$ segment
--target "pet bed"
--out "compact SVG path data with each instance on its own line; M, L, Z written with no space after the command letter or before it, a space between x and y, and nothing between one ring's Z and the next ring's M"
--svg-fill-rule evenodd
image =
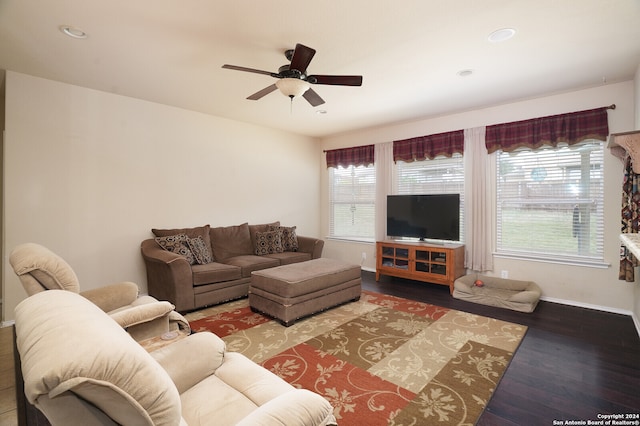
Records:
M454 288L453 297L471 302L523 312L534 312L541 295L541 291L537 284L531 281L521 281L517 280L486 276L475 273L466 275L457 279L454 283ZM476 282L483 283L476 286Z

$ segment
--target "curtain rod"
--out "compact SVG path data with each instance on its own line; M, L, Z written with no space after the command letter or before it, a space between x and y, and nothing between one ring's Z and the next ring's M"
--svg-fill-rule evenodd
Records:
M616 108L616 104L612 104L606 107L604 107L604 108L612 110L615 110ZM323 153L325 153L329 150L323 150Z

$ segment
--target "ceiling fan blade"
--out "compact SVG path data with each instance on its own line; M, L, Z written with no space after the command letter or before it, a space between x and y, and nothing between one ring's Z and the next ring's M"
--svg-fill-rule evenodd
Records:
M303 74L305 74L307 68L312 59L316 52L316 50L301 44L296 44L296 46L291 60L290 69L299 71Z
M232 65L226 64L222 66L222 68L241 71L255 73L267 75L274 77L278 77L277 73L250 68Z
M335 75L312 75L307 77L307 81L313 84L335 85L354 86L362 86L362 76L358 76L354 75L349 76L345 75L341 76Z
M314 107L318 106L325 103L325 101L311 88L304 92L303 97Z
M276 90L277 86L274 84L271 85L257 92L246 98L246 99L251 100L258 100L268 94Z

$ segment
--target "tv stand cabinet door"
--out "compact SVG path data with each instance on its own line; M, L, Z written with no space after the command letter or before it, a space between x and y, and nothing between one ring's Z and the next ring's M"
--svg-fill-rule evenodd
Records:
M385 242L377 242L376 257L376 281L378 281L381 275L393 276L403 278L411 278L413 267L413 253L411 249L404 244Z
M442 246L434 246L422 243L406 243L377 241L376 280L379 280L381 274L448 286L451 294L453 290L453 284L456 279L465 274L464 263L464 245Z

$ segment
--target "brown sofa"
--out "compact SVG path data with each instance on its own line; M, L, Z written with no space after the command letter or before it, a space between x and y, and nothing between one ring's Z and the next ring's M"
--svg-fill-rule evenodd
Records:
M212 228L208 225L193 228L171 229L152 229L155 238L144 240L141 244L141 252L146 266L148 289L149 294L161 300L167 300L174 304L177 311L183 312L247 296L252 272L258 270L315 259L321 257L324 241L320 239L295 235L295 227L280 227L279 221L268 224L250 225L246 223L236 226L216 227ZM161 247L167 242L183 248L187 247L193 249L173 252ZM284 234L280 233L280 246L270 238L284 230ZM208 247L209 253L200 253ZM287 240L288 244L283 244L282 240Z

